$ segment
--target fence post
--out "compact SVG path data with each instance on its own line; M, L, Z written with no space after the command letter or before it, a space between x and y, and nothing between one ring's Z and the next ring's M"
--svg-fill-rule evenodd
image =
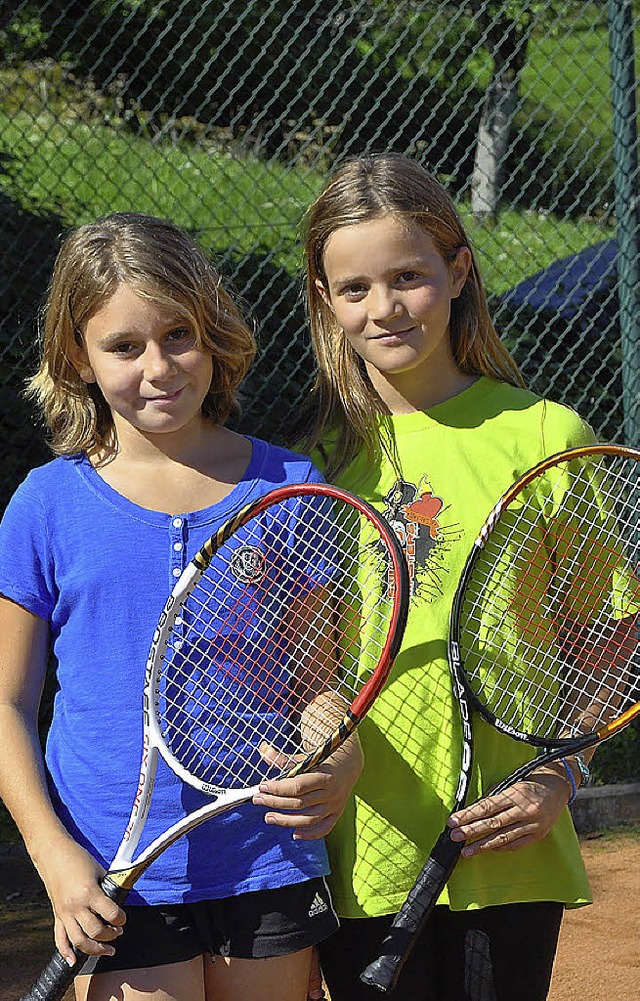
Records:
M620 313L624 431L627 444L640 445L640 203L638 188L637 120L634 39L634 18L631 0L608 0L608 12L615 177L615 201L618 248L617 264Z

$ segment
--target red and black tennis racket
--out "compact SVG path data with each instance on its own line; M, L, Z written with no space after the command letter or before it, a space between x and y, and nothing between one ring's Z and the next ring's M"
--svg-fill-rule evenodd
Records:
M383 686L403 636L409 599L408 575L402 551L391 528L372 507L341 490L323 485L306 484L279 488L249 505L211 537L188 565L166 603L153 638L146 668L144 692L133 695L141 703L142 762L131 814L115 858L101 884L105 894L122 903L140 875L178 838L221 812L251 800L263 780L291 776L315 769L355 730ZM134 857L152 801L158 753L182 780L207 794L211 800L191 815L169 818L166 831ZM80 952L72 969L57 952L23 1001L58 1001L89 958Z
M569 450L546 459L521 477L494 506L475 541L462 572L451 610L448 655L454 691L460 706L463 736L462 764L453 812L465 805L472 767L472 710L503 733L533 746L538 752L491 791L501 792L542 765L591 747L611 737L640 716L640 450L612 445L596 445ZM451 841L449 827L444 829L382 946L380 955L361 975L364 982L384 992L393 989L404 963L458 861L463 844Z

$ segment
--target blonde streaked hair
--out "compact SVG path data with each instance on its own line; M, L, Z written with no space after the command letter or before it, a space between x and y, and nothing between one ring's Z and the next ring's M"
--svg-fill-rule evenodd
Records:
M325 472L329 481L339 476L364 447L373 461L380 452L379 415L386 411L356 351L352 348L317 287L318 279L327 290L324 257L327 241L336 230L391 214L417 224L428 233L445 262L450 266L463 246L470 248L471 267L460 296L451 302L450 338L453 357L460 370L468 375L487 376L518 386L524 385L517 365L495 332L475 255L452 200L440 183L419 163L400 153L382 153L347 158L338 168L307 211L305 222L306 294L311 335L318 371L311 400L313 414L303 445L309 452L322 444L330 430L338 437L328 457Z
M116 449L114 425L110 409L96 384L85 384L71 362L73 344L80 344L88 321L107 303L121 285L172 313L195 332L198 346L213 355L213 378L202 408L203 415L213 423L223 423L238 410L236 391L254 360L256 347L254 336L216 271L196 242L183 230L168 221L138 213L116 213L72 231L64 241L57 256L39 326L40 362L38 370L28 383L27 394L41 407L53 450L61 455L98 451L107 455Z

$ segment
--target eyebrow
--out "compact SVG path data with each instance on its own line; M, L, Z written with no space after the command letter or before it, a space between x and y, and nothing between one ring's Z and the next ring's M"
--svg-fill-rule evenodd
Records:
M130 340L140 335L139 331L124 329L106 332L102 335L97 343L101 346L111 343ZM163 333L167 333L175 329L190 328L189 322L180 318L175 318L162 327Z
M387 274L416 270L430 266L430 262L423 256L417 256L410 259L406 259L390 268ZM368 275L346 275L338 278L331 282L333 286L368 280Z
M98 346L106 346L112 343L116 343L122 341L126 341L130 340L136 336L133 331L114 331L112 332L108 332L102 335L97 341Z

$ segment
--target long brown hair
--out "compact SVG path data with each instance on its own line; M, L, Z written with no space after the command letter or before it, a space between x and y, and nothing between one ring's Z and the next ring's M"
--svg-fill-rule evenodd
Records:
M252 363L256 350L254 336L216 271L197 243L184 231L168 221L137 213L116 213L76 229L67 236L58 253L39 326L40 366L27 385L27 394L41 406L53 450L61 456L98 449L107 454L116 448L112 414L97 385L84 383L71 362L73 342L80 343L88 321L124 284L137 294L178 315L195 333L199 347L213 355L213 378L201 412L211 423L222 423L238 409L236 390Z
M516 364L498 337L493 324L477 262L466 233L449 194L431 174L414 160L398 153L383 153L349 158L342 163L308 210L305 222L306 296L312 342L319 371L311 399L313 417L303 445L309 451L322 444L329 430L337 434L337 442L328 457L325 472L329 480L338 477L364 447L372 459L379 454L379 415L385 411L359 356L349 344L317 287L318 280L327 288L323 254L330 236L338 229L393 214L415 223L428 233L445 262L450 265L463 245L471 250L471 266L462 292L451 304L450 335L453 358L463 374L492 377L520 387L524 384Z

